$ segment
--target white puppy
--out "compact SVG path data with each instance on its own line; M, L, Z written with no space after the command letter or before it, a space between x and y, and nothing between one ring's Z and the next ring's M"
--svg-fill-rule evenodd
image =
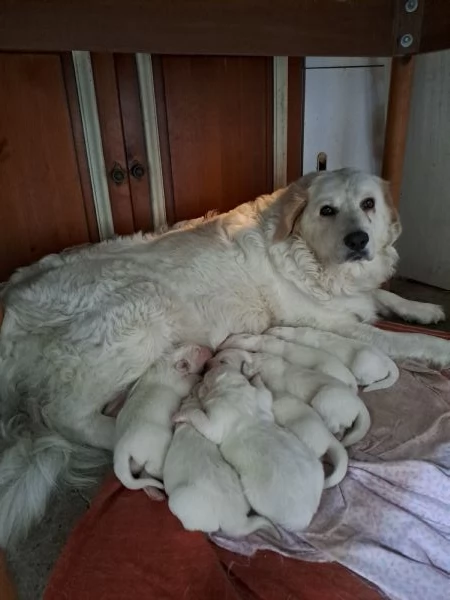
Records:
M272 395L259 378L254 381L256 388L237 370L225 364L208 371L198 392L204 412L198 409L184 411L177 417L190 423L209 440L218 444L225 460L234 467L240 476L244 491L253 509L289 531L302 530L308 526L318 507L324 483L324 473L322 465L314 453L293 434L275 424L272 409Z
M221 348L237 348L253 352L262 352L282 357L291 364L320 371L343 382L355 391L357 390L357 383L355 377L343 362L324 349L316 348L306 345L302 345L282 340L270 335L237 334L229 337L221 346Z
M277 423L289 429L303 442L310 447L318 458L322 458L327 455L333 468L332 473L325 478L324 488L329 488L339 484L345 476L348 466L348 455L343 445L329 431L316 411L307 404L301 402L291 394L282 394L274 397L273 412Z
M330 431L336 435L342 435L347 429L352 428L343 435L342 441L343 446L348 446L362 439L370 428L370 416L366 407L359 397L347 386L340 381L323 373L310 369L302 368L289 363L281 357L265 353L251 353L244 350L234 349L228 349L218 352L208 363L209 367L221 364L230 365L244 373L248 378L259 374L267 387L275 394L288 393L309 404L316 410Z
M275 327L268 330L267 334L288 342L293 342L324 350L332 354L345 364L355 377L359 385L364 386L366 391L371 391L388 388L396 382L399 376L399 370L394 361L376 347L354 339L346 338L336 334L307 327ZM265 348L260 348L272 353L279 353Z
M245 496L237 473L223 458L217 446L198 432L189 424L180 423L176 427L172 442L169 448L164 465L163 474L165 489L169 497L169 509L182 523L185 529L202 531L208 533L220 531L231 537L243 537L261 529L275 530L273 526L266 518L259 516L247 516L251 509L249 502ZM200 404L194 392L183 404L182 411L200 410Z
M119 480L129 489L140 489L146 487L163 488L161 481L164 461L173 433L172 416L179 408L182 398L187 396L193 387L201 378L197 375L203 368L207 359L211 357L211 352L207 347L185 344L164 355L146 372L144 383L142 377L130 392L128 400L118 415L116 425L116 441L114 449L114 471ZM138 478L137 474L142 471L151 476ZM131 396L135 400L129 403Z

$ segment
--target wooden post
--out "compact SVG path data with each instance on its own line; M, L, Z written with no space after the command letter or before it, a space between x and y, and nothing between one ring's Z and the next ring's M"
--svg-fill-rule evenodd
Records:
M393 200L397 208L399 203L402 180L403 167L407 136L409 118L411 94L414 69L414 57L409 55L404 57L394 57L392 61L389 96L386 125L382 172L383 178L390 181Z

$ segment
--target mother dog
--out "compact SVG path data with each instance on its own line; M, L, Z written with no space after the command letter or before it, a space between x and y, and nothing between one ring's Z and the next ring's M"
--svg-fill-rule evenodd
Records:
M379 314L393 313L421 323L438 322L444 315L438 306L408 301L377 288L392 275L398 257L393 245L401 230L386 184L377 177L346 169L340 171L308 175L286 188L243 205L224 215L216 216L192 228L170 232L153 239L118 240L73 253L49 257L14 276L1 297L6 311L0 335L0 392L2 421L12 440L0 463L0 544L4 544L43 511L54 480L65 471L70 453L81 443L111 450L114 437L114 419L102 414L102 408L140 378L149 366L171 346L186 341L216 348L230 333L260 333L274 325L308 325L373 343L394 358L421 358L442 365L450 363L450 343L432 337L384 332L367 325Z

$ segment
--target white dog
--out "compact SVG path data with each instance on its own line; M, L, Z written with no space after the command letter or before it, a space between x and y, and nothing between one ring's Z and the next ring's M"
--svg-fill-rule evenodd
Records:
M299 328L287 327L275 327L268 330L263 339L271 340L266 345L265 341L258 349L272 353L283 355L283 345L277 346L269 336L274 336L283 340L325 350L334 355L347 366L361 386L365 386L365 391L371 391L388 388L398 380L399 372L397 365L384 353L375 347L356 340L349 339L332 333L304 327ZM238 345L244 349L253 350L249 347L244 348L243 344Z
M269 335L262 335L240 334L230 336L221 346L222 349L231 348L241 349L257 353L261 352L281 357L291 364L319 371L328 375L344 383L356 392L357 384L355 377L349 369L338 359L326 350L281 340L276 337Z
M163 489L162 479L164 462L173 434L172 417L179 407L182 399L188 396L193 387L200 379L199 374L212 352L206 347L185 344L161 357L134 386L129 395L129 399L133 398L134 402L125 404L116 420L116 441L114 447L114 471L119 480L129 489L140 489L148 486ZM136 477L141 471L150 476Z
M104 406L143 376L149 367L174 344L190 342L215 348L232 333L261 333L273 325L312 326L370 343L394 358L426 359L443 366L450 363L450 342L431 337L382 331L362 322L373 322L379 313L391 312L426 324L444 318L440 307L404 300L378 287L393 275L398 256L393 246L401 228L385 182L376 177L352 170L344 170L308 175L284 189L186 229L170 232L157 237L129 243L115 240L92 251L81 252L77 259L63 254L52 263L4 286L0 294L5 313L0 335L0 419L14 442L0 466L0 543L6 545L13 532L16 536L32 522L34 514L41 515L54 483L68 471L67 446L76 441L95 447L109 448L113 419L101 413ZM61 444L42 444L42 436L60 437ZM30 424L17 428L17 415L27 415ZM41 477L42 483L30 497L30 482ZM42 464L46 466L46 477L42 477Z
M198 409L182 411L176 419L189 422L205 437L218 445L224 458L239 473L245 494L254 510L284 528L292 531L306 529L318 508L324 484L323 466L314 453L293 434L275 424L272 409L272 395L260 380L254 380L256 388L238 371L226 365L221 365L206 373L203 384L199 387L199 396L204 412Z
M302 401L311 405L321 417L331 433L342 436L342 445L348 446L362 439L366 434L370 427L371 422L369 413L365 405L354 391L340 381L323 373L293 365L280 357L265 353L251 353L245 350L233 349L226 349L217 353L208 363L209 367L221 364L229 365L243 373L250 378L258 374L266 386L275 394L288 393Z
M175 432L164 463L163 476L165 490L169 497L169 509L182 523L185 529L202 531L209 533L220 531L231 537L244 537L262 528L274 532L274 528L268 519L257 515L249 516L251 507L244 493L237 473L223 458L216 444L207 439L189 424L180 423L176 427ZM200 404L194 392L183 404L183 411L200 410Z
M344 447L331 433L327 428L319 415L312 407L300 401L296 397L290 394L282 394L274 396L273 411L277 423L290 430L303 442L312 449L316 456L322 459L326 454L334 470L329 475L325 477L324 488L330 488L339 484L345 476L348 466L348 454Z

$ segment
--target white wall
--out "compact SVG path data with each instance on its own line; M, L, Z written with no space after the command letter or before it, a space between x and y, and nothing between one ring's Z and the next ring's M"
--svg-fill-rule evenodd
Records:
M401 197L400 210L403 226L403 233L398 244L401 260L398 274L426 283L450 290L450 50L416 57L416 63L408 137Z
M303 172L316 170L318 152L325 152L328 158L327 169L329 170L346 166L352 166L376 173L380 173L383 148L387 94L389 78L390 63L389 59L347 58L310 58L305 60L306 72L304 147Z
M398 246L401 258L398 273L403 276L450 290L450 51L417 56L400 208L403 230ZM311 58L306 58L305 122L303 172L316 170L318 152L324 152L328 155L327 170L346 166L353 166L380 174L382 158L386 110L391 62L386 59L340 58Z

